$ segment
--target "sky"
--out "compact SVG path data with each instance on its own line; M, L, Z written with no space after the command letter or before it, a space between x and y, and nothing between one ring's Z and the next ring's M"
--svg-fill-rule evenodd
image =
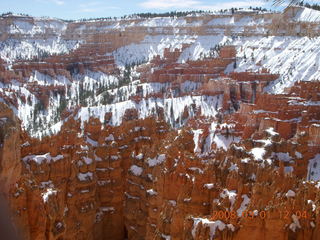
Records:
M2 13L8 12L29 14L29 15L37 17L46 16L64 19L73 19L105 17L117 17L135 13L150 12L157 13L178 10L176 11L191 10L215 10L226 9L234 7L240 8L245 8L250 6L255 7L264 7L268 9L272 8L271 3L264 0L182 0L1 0L0 7Z

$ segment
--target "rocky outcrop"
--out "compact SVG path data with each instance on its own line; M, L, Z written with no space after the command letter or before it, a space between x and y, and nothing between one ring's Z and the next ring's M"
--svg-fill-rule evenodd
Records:
M155 19L130 19L67 23L56 19L52 27L32 28L29 32L21 26L21 21L34 27L54 20L10 16L0 19L1 40L33 41L50 38L54 43L50 53L39 52L33 56L12 57L5 47L0 64L2 90L0 96L10 107L0 103L0 173L1 191L9 201L14 220L25 239L114 239L222 239L317 239L319 230L319 191L320 109L319 81L284 81L298 76L293 67L285 77L281 70L267 62L274 55L261 56L262 48L248 38L261 38L262 44L269 46L263 50L277 52L296 51L294 47L281 48L266 44L269 34L283 41L282 35L296 35L297 28L292 25L308 26L308 33L301 31L301 35L317 34L314 22L296 21L293 16L284 16L277 13L239 12L232 14L189 16L182 18L166 18L154 25ZM277 84L288 87L280 94L270 94L270 88L276 88ZM55 43L65 50L54 49ZM4 44L9 49L10 41Z
M21 174L20 149L20 123L13 113L9 107L2 103L1 102L0 109L1 133L1 160L0 158L1 166L1 188L1 192L8 196L15 183L20 178Z
M309 132L297 131L307 124L306 119L319 119L318 111L304 103L295 112L290 110L293 103L289 95L270 98L266 106L260 98L268 98L268 96L256 90L257 99L249 104L238 86L237 91L223 96L238 102L239 111L225 115L218 126L213 132L211 122L200 118L195 118L178 131L172 129L163 120L151 118L140 120L130 117L118 127L105 126L97 119L92 118L81 128L81 123L72 118L66 122L58 135L46 138L40 141L23 135L21 155L24 177L15 201L17 210L24 206L26 210L18 218L29 231L29 239L125 239L167 239L240 239L247 238L250 231L250 240L259 237L284 239L291 237L298 239L316 239L318 224L317 217L318 187L304 181L311 174L309 160L315 157L319 150L317 135L317 125L311 125ZM282 104L281 111L288 112L293 115L276 113L277 119L273 120L273 103ZM301 119L295 128L283 130L283 125L293 118ZM303 103L305 91L301 91L298 100ZM291 91L297 98L297 89L305 89L297 86ZM229 83L239 86L241 81L235 79ZM38 223L40 218L45 223L39 228ZM232 108L229 104L223 111ZM227 146L227 142L236 142Z

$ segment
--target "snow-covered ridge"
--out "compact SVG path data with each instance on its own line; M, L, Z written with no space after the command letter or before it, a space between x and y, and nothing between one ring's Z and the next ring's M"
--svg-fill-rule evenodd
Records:
M126 111L130 109L137 110L139 119L144 119L151 116L158 117L159 110L163 109L165 120L173 127L180 127L184 125L189 118L193 117L197 114L208 117L216 117L217 114L222 105L222 96L217 96L188 96L173 98L153 98L143 99L137 103L131 100L105 105L90 107L82 107L74 117L76 121L80 119L82 128L84 127L84 123L89 121L91 117L99 119L102 123L114 126L118 126L123 122ZM40 137L57 133L60 131L62 125L66 120L58 122L48 129L34 133L34 137ZM112 113L111 119L106 121L105 117L107 113ZM182 116L187 109L189 117L185 118Z
M78 48L83 41L82 39L69 39L65 38L68 23L64 21L56 19L51 19L27 17L13 17L12 21L9 25L0 17L0 32L4 37L0 44L0 57L7 63L11 64L17 60L27 60L35 58L41 58L54 55L66 54L75 49Z
M108 124L115 126L118 126L122 123L126 110L131 109L137 109L139 119L143 119L149 116L157 116L158 110L160 108L164 109L165 120L173 126L180 127L187 121L182 116L186 108L190 117L195 116L196 112L200 110L201 114L208 117L215 117L222 104L222 97L218 96L185 96L183 97L160 99L162 98L153 98L143 99L137 103L131 100L108 105L93 107L82 107L75 118L81 120L82 124L88 121L90 117L99 118L103 124L105 121L105 114L109 112L113 114ZM191 106L195 104L195 107Z
M163 55L163 48L177 48L181 49L182 44L192 44L188 52L184 53L178 61L182 62L188 59L194 60L198 59L201 53L205 54L209 48L214 47L218 42L223 42L222 38L226 35L242 34L249 29L257 34L266 35L268 31L268 27L273 23L269 13L260 13L252 11L242 11L231 14L232 12L207 14L204 18L202 15L195 17L159 17L147 19L122 19L103 21L89 22L71 22L71 23L56 19L41 19L29 17L13 17L13 22L9 25L1 24L0 18L0 32L14 34L0 43L0 57L10 64L19 59L31 59L35 57L40 57L57 54L65 54L80 47L81 44L86 42L86 38L88 34L101 33L106 33L116 31L128 31L132 28L146 28L141 32L148 32L150 36L147 35L140 43L131 44L120 47L112 53L116 59L116 63L120 66L134 62L142 62L150 59L156 55ZM300 16L307 16L309 9L302 8L304 13ZM193 34L185 29L197 29ZM201 29L205 26L206 31L201 33ZM298 18L298 21L304 21L304 18ZM317 11L312 10L313 17ZM228 27L230 33L226 33ZM168 31L167 27L173 29ZM272 13L276 15L279 13Z
M127 64L149 61L157 55L163 57L165 49L170 49L170 51L174 51L176 49L182 49L183 45L188 45L190 46L183 50L179 58L178 62L181 63L185 62L188 60L197 60L209 53L210 49L218 45L224 45L232 39L230 38L221 34L222 35L208 35L204 36L190 35L159 35L153 36L147 35L144 40L139 43L135 44L131 44L120 48L113 52L114 57L116 62L118 66L123 66Z
M203 21L201 20L188 23L185 18L176 18L166 17L168 18L160 17L155 17L157 18L148 19L141 22L137 24L137 26L152 27L174 27L199 26L203 25Z
M140 44L133 44L120 48L113 53L117 64L121 66L136 62L141 62L152 59L156 55L163 56L165 47L172 50L176 48L181 49L183 44L187 44L190 46L182 50L178 62L182 63L188 60L197 60L208 53L214 46L228 44L237 46L237 68L234 70L238 72L253 71L260 71L267 68L272 74L280 74L279 80L270 85L267 91L274 93L280 93L284 92L285 88L290 87L297 81L311 81L320 80L320 65L317 60L320 58L320 37L311 38L307 37L274 36L266 37L239 37L233 39L222 34L213 36L190 36L186 35L182 36L178 35L177 36L171 35L147 36Z
M149 34L143 35L142 41L122 46L107 55L113 55L117 65L121 68L128 64L148 62L157 55L163 57L166 49L174 50L179 48L182 54L177 58L177 63L183 63L189 60L197 60L201 59L217 46L228 45L235 45L237 49L237 58L230 71L260 71L264 68L269 69L271 73L280 74L280 78L272 84L266 90L273 93L281 93L296 82L301 80L308 81L320 79L320 66L317 60L320 56L320 37L315 38L286 36L266 36L262 34L250 37L246 37L241 34L225 34L225 28L234 29L234 33L242 33L246 27L253 27L257 33L264 33L266 25L270 25L270 19L262 14L251 14L230 14L212 15L205 19L194 18L190 21L185 18L160 18L129 20L110 21L101 23L72 23L75 30L80 30L75 35L88 33L96 27L104 33L121 28L130 31L136 26L146 30L144 34L151 28L158 30L157 34ZM184 124L182 113L187 109L189 116L193 116L197 111L190 106L195 104L197 108L201 109L201 114L208 116L215 116L217 109L213 109L220 100L197 96L181 97L177 95L163 94L163 99L152 98L144 99L139 102L132 101L134 96L145 98L161 92L165 92L171 88L170 83L142 83L135 81L130 81L120 85L120 76L109 76L100 72L93 72L87 71L82 75L73 75L71 80L61 75L50 77L33 69L33 74L26 80L26 84L14 84L5 87L17 92L18 96L24 96L27 101L18 98L17 102L18 108L14 111L22 121L25 129L32 132L33 136L39 136L43 133L48 134L59 131L62 123L60 119L61 105L66 105L67 108L82 105L77 117L83 123L88 120L90 116L97 117L103 122L105 113L112 113L112 117L108 124L119 126L127 109L136 109L140 118L156 115L158 107L164 109L166 120L173 126L180 126ZM0 57L9 63L13 62L18 59L28 59L43 55L64 54L77 48L82 44L82 34L77 41L64 39L69 24L58 20L38 19L33 21L21 19L14 20L10 28L11 34L26 35L21 39L10 38L0 43ZM27 84L36 83L42 87L53 86L66 86L66 96L50 96L48 109L36 111L42 104L33 93L29 92ZM215 142L218 147L227 148L230 143L237 139L225 139L220 135L215 136L211 134L207 141ZM180 85L181 93L186 93L194 91L199 87L199 83L187 81ZM214 33L203 32L199 34L196 30L194 34L184 32L186 26L196 29L202 25L209 29L213 29ZM175 29L175 33L165 31L166 26ZM49 38L42 39L48 31L53 33ZM11 91L7 91L5 95L10 96L14 95Z
M271 24L272 20L270 19L266 19L262 17L256 18L256 19L252 16L246 16L238 18L232 15L228 16L223 16L216 18L215 18L207 23L208 26L226 26L226 25L239 27L250 26L258 25Z
M280 74L279 80L270 85L266 90L273 93L280 93L284 92L285 88L290 87L297 81L313 81L320 80L320 65L318 60L320 57L320 37L311 38L307 37L287 37L272 36L268 37L253 37L239 38L232 43L237 46L237 54L238 62L235 71L239 72L248 71L260 71L264 68L270 70L271 73Z
M103 113L109 112L114 113L117 120L112 120L110 124L117 125L121 124L123 115L126 109L132 108L136 108L137 104L130 100L134 96L138 96L142 98L146 98L156 94L169 92L163 96L171 97L169 96L177 97L180 96L170 91L172 84L168 82L166 83L153 82L147 83L140 83L139 79L122 86L119 76L108 75L104 73L87 71L83 74L74 75L71 80L62 75L50 76L36 71L23 83L12 81L12 84L2 84L0 91L11 98L17 99L17 108L12 106L16 115L22 120L22 127L26 130L33 136L42 136L42 133L49 135L58 131L63 123L60 118L60 114L65 108L69 109L75 106L83 105L90 113L92 109L101 109L93 111L93 116L101 118L97 112L102 111L101 116L103 120ZM47 109L44 109L43 103L37 98L35 93L30 90L29 85L36 84L44 88L52 86L65 88L65 93L56 95L52 93L50 95ZM186 81L180 85L182 94L191 93L201 86L200 82ZM119 107L124 106L124 111L120 113ZM152 109L152 114L156 114L156 109ZM160 104L161 100L157 100ZM106 105L110 107L103 107Z
M9 26L8 33L13 34L24 34L28 35L33 36L37 34L53 33L57 34L61 34L65 32L67 28L67 23L63 21L59 20L55 20L51 19L47 21L48 20L39 20L27 21L18 19L13 21L13 23Z
M320 22L320 11L304 7L300 6L290 6L292 7L288 7L285 11L291 18L293 21L300 22Z
M45 40L43 39L32 39L34 40L29 39L21 40L13 39L9 39L0 43L0 57L5 61L11 65L14 61L23 59L26 60L32 59L35 57L40 58L44 56L55 55L66 54L73 50L74 50L80 46L81 41L68 40L64 40L59 37L53 37Z

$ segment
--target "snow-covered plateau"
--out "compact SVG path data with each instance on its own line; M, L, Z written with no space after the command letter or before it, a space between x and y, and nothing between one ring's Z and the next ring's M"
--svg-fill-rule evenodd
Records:
M8 82L1 83L1 94L7 98L16 98L16 104L9 103L22 122L22 126L34 136L40 136L57 133L66 119L59 119L63 108L71 109L78 105L82 106L76 114L75 118L83 122L88 120L90 116L99 118L102 122L106 113L111 112L113 118L107 123L119 126L127 109L137 109L139 118L156 115L157 109L162 107L167 122L176 127L182 126L186 121L182 116L185 110L190 118L198 111L204 116L216 116L222 100L214 97L206 96L186 96L170 95L173 85L169 82L143 82L139 80L140 72L136 72L136 67L132 67L126 81L123 82L126 66L149 63L157 56L164 58L167 50L173 52L178 50L179 54L175 60L177 64L181 64L218 56L216 49L225 46L235 46L236 52L235 63L231 64L225 69L225 73L250 71L261 72L266 69L273 74L279 74L280 77L265 88L266 92L279 94L284 92L296 82L303 81L318 81L320 76L320 37L317 36L319 16L320 12L302 7L285 10L290 21L297 25L296 30L303 24L309 24L315 36L311 37L306 34L302 36L287 32L284 26L279 26L279 30L273 30L273 20L282 16L278 13L260 12L218 13L188 17L162 17L146 19L134 18L103 21L69 22L53 19L10 16L13 20L9 24L5 23L6 16L0 19L0 32L6 34L0 44L0 57L4 62L3 66L9 71L15 67L16 62L26 61L26 67L29 61L44 61L51 56L67 56L73 52L81 52L84 47L107 45L104 52L99 51L99 55L114 57L115 64L120 70L120 74L115 74L87 69L81 72L72 72L70 76L61 72L50 73L50 63L47 69L31 69L21 82L13 78ZM48 105L44 107L36 90L30 87L33 83L41 87L61 87L63 91L57 93L49 92ZM192 95L195 90L201 87L201 83L189 80L181 84L181 91ZM122 44L113 39L115 35L121 39L126 33L130 34L133 30L141 32L137 40L125 38ZM91 37L97 34L106 34L105 42L96 41ZM148 95L165 93L163 98L156 97L146 98ZM138 95L143 99L134 102L131 98ZM151 73L160 67L151 68Z

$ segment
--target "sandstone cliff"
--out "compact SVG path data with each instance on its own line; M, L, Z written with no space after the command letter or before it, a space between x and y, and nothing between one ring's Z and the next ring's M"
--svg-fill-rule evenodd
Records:
M1 191L9 201L14 221L25 239L113 239L222 239L318 239L319 232L320 124L319 66L315 60L320 53L317 21L301 18L304 8L287 9L284 15L277 13L242 12L173 18L105 20L69 23L57 20L17 16L8 16L0 19L1 40L0 55L1 86L0 123L0 173Z

